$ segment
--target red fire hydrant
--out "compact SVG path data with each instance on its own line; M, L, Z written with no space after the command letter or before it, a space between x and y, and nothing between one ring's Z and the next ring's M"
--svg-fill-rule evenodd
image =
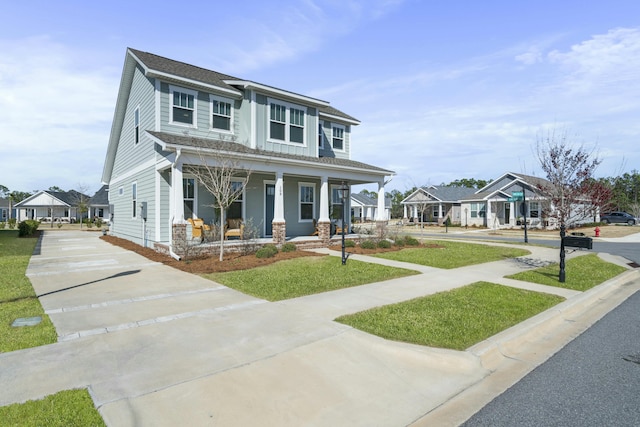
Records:
M600 229L601 228L597 227L595 229L595 237L600 237Z

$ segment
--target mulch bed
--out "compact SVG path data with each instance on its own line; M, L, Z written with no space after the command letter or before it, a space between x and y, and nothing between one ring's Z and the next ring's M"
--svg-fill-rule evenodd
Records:
M223 261L219 261L219 254L208 256L198 257L179 261L167 255L162 254L150 248L145 248L131 241L113 236L100 236L100 238L112 244L134 252L147 258L155 262L159 262L183 271L196 274L204 274L218 272L223 272L248 269L268 265L278 261L308 256L323 256L323 255L307 251L279 252L274 257L268 258L257 258L254 254L246 255L230 252L224 254Z

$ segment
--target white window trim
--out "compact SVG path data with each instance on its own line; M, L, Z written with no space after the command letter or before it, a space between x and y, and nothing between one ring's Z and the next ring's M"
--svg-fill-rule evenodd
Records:
M325 143L324 145L325 138L324 125L320 120L318 123L318 138L321 138L320 144L318 145L318 149L323 150L325 149Z
M346 126L339 124L335 124L335 123L331 125L331 141L330 145L334 151L343 152L347 151L346 150ZM343 133L342 138L342 149L337 149L333 146L334 132L334 128L337 128L342 129Z
M193 200L193 214L195 218L198 218L198 182L195 176L187 174L183 174L183 180L188 179L193 179L194 181L194 195L193 199L188 199L183 193L183 203L187 200Z
M210 94L209 97L210 98L209 105L209 128L213 131L222 133L233 134L234 124L234 119L235 113L234 102L232 99ZM213 102L215 101L223 102L230 104L230 129L228 130L213 127L213 114L214 116L213 107Z
M316 203L317 197L316 184L309 182L298 182L298 196L297 200L298 210L298 223L309 223L313 222L313 218L316 212ZM301 208L302 204L301 200L301 187L313 187L313 195L312 210L313 214L311 219L301 219L302 212Z
M134 146L139 144L137 143L139 143L141 139L140 124L140 106L138 106L134 109L133 120L133 132ZM136 122L136 114L138 119L137 125ZM137 136L137 141L136 138L136 134Z
M133 204L135 203L135 207L132 211L132 219L137 219L138 215L137 214L138 208L137 197L138 189L137 185L137 181L135 181L131 183L132 195L131 201L132 205L129 207L133 208ZM135 185L135 196L134 198L134 193L133 189Z
M191 128L197 128L198 118L197 112L198 108L198 92L193 90L177 86L169 85L169 123L173 125ZM194 96L193 120L193 124L188 124L180 122L175 122L173 119L173 110L174 106L173 101L173 97L174 92L179 92Z
M267 142L285 144L300 147L307 147L307 132L309 121L308 111L306 107L297 104L293 104L279 99L267 98ZM285 107L285 139L283 140L275 139L271 138L271 105L273 104L281 105ZM290 121L290 108L298 109L304 112L303 141L302 143L290 141L290 126L292 125Z

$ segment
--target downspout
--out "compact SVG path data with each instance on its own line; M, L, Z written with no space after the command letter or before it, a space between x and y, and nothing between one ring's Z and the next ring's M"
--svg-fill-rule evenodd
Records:
M171 257L177 260L181 260L181 257L173 251L173 236L172 229L173 221L174 217L171 217L170 222L170 236L169 253ZM181 150L179 147L176 152L176 156L173 163L172 164L172 169L174 169L180 156L181 156Z

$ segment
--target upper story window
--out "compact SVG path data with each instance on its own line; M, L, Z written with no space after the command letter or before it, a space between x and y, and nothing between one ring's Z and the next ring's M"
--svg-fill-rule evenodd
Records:
M274 140L299 144L305 144L305 122L306 108L297 106L280 101L274 101L270 100L269 119L269 139Z
M332 130L332 145L334 150L344 150L344 139L345 127L338 125L333 125Z
M318 128L318 146L321 150L322 149L324 148L324 132L322 123L319 123Z
M211 105L211 128L227 131L231 131L233 110L231 100L210 95Z
M180 124L185 124L191 126L196 127L197 107L196 101L197 95L196 91L180 88L170 86L172 105L170 112L170 122Z
M134 111L134 144L138 144L140 140L140 109L138 106Z

